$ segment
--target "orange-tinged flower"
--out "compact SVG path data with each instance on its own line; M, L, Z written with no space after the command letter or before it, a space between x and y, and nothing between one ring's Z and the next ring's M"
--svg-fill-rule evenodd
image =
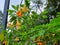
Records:
M8 22L7 27L13 27L14 26L12 22Z
M20 24L17 20L16 27L18 30L21 25L21 22Z
M37 45L44 45L44 43L39 41L37 43L36 41Z
M23 7L22 10L22 12L28 12L30 10L26 7Z
M4 40L2 44L5 45L9 44L8 43L8 41Z
M20 26L21 25L17 20L16 26Z
M20 10L16 12L16 15L21 17L22 15L22 11Z

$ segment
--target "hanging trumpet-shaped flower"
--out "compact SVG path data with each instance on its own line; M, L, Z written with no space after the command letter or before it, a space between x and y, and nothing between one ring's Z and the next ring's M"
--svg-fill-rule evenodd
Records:
M21 25L22 24L17 21L16 24L16 29L19 29Z
M37 45L44 45L44 43L39 41L38 40Z
M30 10L26 7L23 7L22 10L22 12L28 12Z
M16 12L16 15L20 17L22 16L22 11L20 10Z

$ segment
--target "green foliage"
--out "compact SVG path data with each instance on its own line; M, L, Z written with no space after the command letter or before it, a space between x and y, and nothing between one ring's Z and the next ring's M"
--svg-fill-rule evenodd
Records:
M0 41L3 41L4 39L4 33L0 33Z
M60 40L60 37L59 34L60 34L60 28L59 27L60 27L60 17L53 19L49 24L38 25L33 28L33 27L31 29L28 30L28 28L26 27L26 25L24 25L22 26L21 30L19 30L17 31L17 30L12 30L12 32L5 34L8 36L6 37L8 39L8 41L10 40L10 43L12 44L12 42L11 41L14 41L14 37L19 37L20 38L20 41L15 43L15 42L13 42L13 45L16 44L17 45L17 44L20 44L23 45L27 43L27 45L29 44L34 45L34 41L33 40L35 40L37 36L38 37L38 36L43 36L43 38L41 37L40 41L43 41L44 42L44 41L50 41L50 40L53 40L54 42ZM56 34L53 36L53 34ZM32 41L32 44L31 44L31 41ZM11 40L11 39L13 39ZM27 41L29 41L27 42ZM25 42L23 43L23 42ZM8 34L8 35L7 34ZM13 37L13 38L12 37Z
M12 7L14 10L18 10L19 6L19 5L16 6L12 5Z
M28 8L29 8L30 4L30 0L25 0L25 3Z
M38 37L41 37L38 39L39 41L44 42L45 45L50 45L50 44L53 45L53 44L50 43L54 43L54 42L57 42L58 40L60 40L60 36L59 35L60 34L60 12L57 11L56 14L57 16L56 16L57 17L51 20L50 22L48 23L48 18L50 14L53 14L53 11L51 12L48 11L48 9L44 10L43 12L41 12L41 14L38 14L36 12L30 10L29 6L30 6L30 0L25 0L25 4L17 5L17 6L12 5L13 10L10 10L9 8L8 12L10 17L10 21L9 22L13 24L10 24L7 26L7 30L4 30L3 33L0 35L1 37L0 37L0 41L4 42L4 40L6 40L5 43L7 43L7 45L37 45L37 42L36 42ZM24 6L28 7L28 11L25 10L24 11L26 11L26 12L24 12L22 11L22 8L24 8ZM20 10L23 13L20 15ZM16 14L19 11L19 13L18 14ZM54 12L54 15L55 15L55 12ZM17 22L19 23L17 24ZM18 29L17 27L19 27ZM19 16L18 15L19 14ZM5 34L3 35L3 34ZM49 14L49 15L48 15ZM23 15L23 16L22 15ZM7 41L7 42L6 42ZM46 43L45 43L46 42Z

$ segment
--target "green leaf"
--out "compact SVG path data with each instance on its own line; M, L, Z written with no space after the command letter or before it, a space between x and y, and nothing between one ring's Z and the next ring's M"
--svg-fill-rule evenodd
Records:
M3 41L4 39L4 33L0 33L0 41Z
M29 8L30 4L30 0L25 0L25 3L28 8Z
M16 5L12 5L12 7L14 10L18 10L19 6L20 5L14 6Z
M17 19L16 18L14 15L12 18L11 16L10 22L11 22Z
M60 15L60 12L57 12L58 15Z
M10 15L14 14L12 13L17 11L13 10L9 10L11 9L7 10L9 15Z

